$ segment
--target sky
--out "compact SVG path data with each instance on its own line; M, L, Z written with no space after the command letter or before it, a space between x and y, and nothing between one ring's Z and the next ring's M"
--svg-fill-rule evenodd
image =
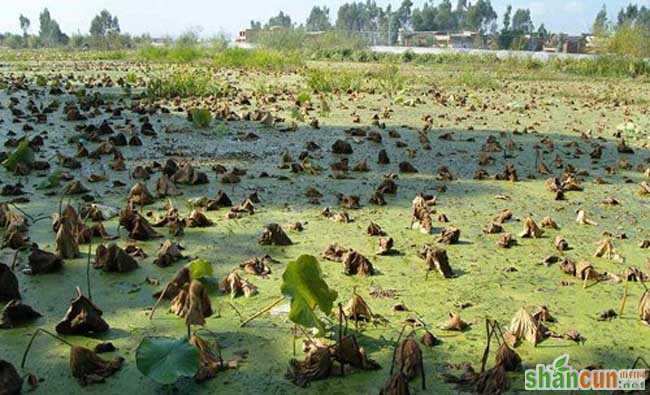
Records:
M295 22L303 23L314 5L325 5L329 7L331 19L335 20L337 7L351 0L319 0L315 1L293 0L114 0L0 0L0 32L20 32L18 18L21 13L32 21L31 33L38 32L38 16L41 10L46 7L65 33L88 32L91 19L104 8L119 18L122 31L134 34L149 33L155 37L168 35L175 36L189 29L199 29L205 37L224 31L232 36L242 28L248 26L251 19L264 21L281 10L288 13ZM632 2L650 7L650 0L492 0L493 6L500 17L509 3L515 8L529 8L536 26L543 22L551 30L575 34L589 31L596 14L604 3L607 7L610 18L614 18L620 8ZM402 0L377 0L377 4L383 7L389 4L397 7ZM426 0L413 0L415 6L420 6Z

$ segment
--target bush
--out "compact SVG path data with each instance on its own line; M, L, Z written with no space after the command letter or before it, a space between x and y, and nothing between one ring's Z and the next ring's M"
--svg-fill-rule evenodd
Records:
M210 126L213 119L210 111L204 108L193 108L189 113L190 119L192 123L195 127L204 129Z
M148 82L146 92L147 96L151 98L170 98L179 97L183 98L199 96L198 97L211 95L222 96L227 93L226 88L219 85L214 82L208 77L202 74L186 70L183 72L175 72L165 77L154 78Z
M295 69L303 65L303 61L298 53L283 52L272 50L256 49L250 50L239 48L230 48L215 55L213 59L213 64L217 67L247 69L261 69L275 71L286 71Z

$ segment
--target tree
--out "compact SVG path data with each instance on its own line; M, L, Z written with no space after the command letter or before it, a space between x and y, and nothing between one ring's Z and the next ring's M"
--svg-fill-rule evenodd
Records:
M95 16L91 22L90 31L91 36L96 37L106 37L111 34L120 33L120 29L119 22L117 16L114 17L105 9Z
M250 29L253 30L261 30L262 28L262 23L258 21L251 20L250 23Z
M49 11L46 7L39 16L40 27L39 30L39 37L42 42L44 46L54 46L59 45L66 44L69 38L64 34L62 32L58 23L53 19L52 19Z
M323 31L330 30L332 26L331 24L329 15L330 11L328 7L322 7L314 6L311 11L305 26L307 31Z
M290 28L293 27L293 24L290 16L282 11L280 11L278 15L270 18L265 27L267 28L278 27Z
M517 9L512 18L512 31L519 32L525 34L531 34L534 30L534 25L531 18L530 9Z
M396 14L397 21L399 22L399 27L406 28L410 28L411 19L413 2L410 0L403 0L399 8L397 9Z
M23 32L23 36L27 38L28 33L31 23L29 19L22 14L19 16L20 28Z
M549 32L548 31L546 28L544 23L541 23L537 31L538 35L542 38L545 39L549 36Z
M497 19L497 15L491 4L491 0L479 0L474 4L469 6L466 12L464 19L463 27L482 33L485 33L496 20Z
M452 9L452 5L450 0L443 0L439 5L437 9L437 13L435 21L438 29L448 31L456 31L458 27L456 18Z
M412 19L411 23L414 31L433 31L438 30L436 23L437 9L433 3L434 2L428 2L423 5L421 9L419 8L414 9L412 13Z
M596 17L592 26L592 33L597 36L601 36L605 34L608 30L608 23L609 25L608 19L607 12L605 3L602 7L598 13Z
M510 30L511 21L512 7L511 5L508 5L503 17L503 32L506 32Z

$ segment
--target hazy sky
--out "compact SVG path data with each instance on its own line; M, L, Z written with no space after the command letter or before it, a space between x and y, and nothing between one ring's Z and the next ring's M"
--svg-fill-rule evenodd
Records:
M281 10L288 12L295 21L304 22L313 5L326 5L330 7L332 21L339 6L348 1L342 0L299 1L294 0L113 0L0 0L0 32L10 31L19 32L18 18L21 12L32 21L32 32L38 32L38 14L46 6L66 33L87 32L93 16L105 8L118 17L123 31L138 34L148 32L155 36L174 35L193 27L201 27L204 35L209 35L220 31L224 31L233 35L242 27L248 26L250 19L267 20L269 16L277 14ZM564 31L570 33L587 32L597 12L603 4L607 6L611 19L621 7L628 4L631 0L491 0L500 18L508 4L512 4L514 8L523 7L530 8L536 26L543 22L553 31ZM382 6L389 4L398 5L402 0L387 1L377 0L378 4ZM637 4L650 5L650 0L635 0ZM425 0L413 0L416 6L423 4Z

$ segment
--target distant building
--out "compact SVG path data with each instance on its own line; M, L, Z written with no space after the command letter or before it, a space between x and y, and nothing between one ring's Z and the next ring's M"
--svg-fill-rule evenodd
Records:
M409 47L433 47L444 48L467 49L473 49L477 47L477 43L480 42L480 33L472 31L465 31L456 33L452 33L441 31L420 31L412 32L400 31L398 37L398 41L401 45Z

